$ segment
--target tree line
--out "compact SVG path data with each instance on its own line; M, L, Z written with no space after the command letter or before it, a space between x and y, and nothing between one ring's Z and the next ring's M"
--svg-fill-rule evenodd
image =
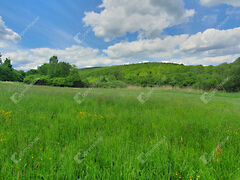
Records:
M130 85L146 87L163 86L182 87L189 87L199 89L209 90L214 89L231 92L235 92L240 91L240 57L232 63L224 63L217 66L204 66L200 65L190 66L186 66L182 64L164 63L149 63L125 65L114 66L77 69L75 65L72 65L66 62L59 62L57 55L50 58L48 63L43 64L36 69L32 69L25 72L20 70L16 70L12 67L10 57L2 61L2 56L0 53L0 81L15 81L27 83L34 83L38 85L45 85L67 87L102 87L104 88L109 87L113 88L118 87L125 87Z

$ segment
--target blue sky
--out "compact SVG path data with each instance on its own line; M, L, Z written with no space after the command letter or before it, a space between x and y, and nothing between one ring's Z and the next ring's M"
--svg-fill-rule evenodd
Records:
M0 52L6 57L11 57L14 67L26 70L31 68L35 68L48 60L51 55L58 55L59 59L65 61L75 64L79 67L100 66L142 62L140 61L169 62L191 64L215 65L225 62L232 62L236 57L240 56L240 43L235 40L240 37L239 27L240 19L240 4L239 0L173 0L166 1L162 0L132 0L130 4L128 0L106 0L100 1L95 0L81 1L53 0L49 1L39 0L32 1L28 0L13 0L1 2L0 11ZM223 37L222 41L218 40Z

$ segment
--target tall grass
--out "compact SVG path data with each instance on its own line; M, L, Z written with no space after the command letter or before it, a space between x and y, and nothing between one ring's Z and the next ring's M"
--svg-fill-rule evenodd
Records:
M9 99L13 94L22 90L23 85L12 83L0 83L0 179L138 179L232 179L240 177L240 171L239 167L240 159L239 149L240 145L239 127L240 123L240 94L233 94L217 93L207 105L200 101L201 92L187 92L179 90L155 90L143 105L136 99L141 92L148 92L149 89L92 89L79 105L74 99L77 92L85 93L87 89L80 89L34 86L26 92L20 102L16 104ZM200 159L203 155L207 162Z

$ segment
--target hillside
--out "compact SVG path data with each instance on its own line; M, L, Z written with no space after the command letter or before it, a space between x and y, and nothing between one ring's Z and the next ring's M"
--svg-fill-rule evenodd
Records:
M221 90L225 89L231 91L237 91L239 86L238 82L240 78L238 78L239 67L239 59L232 63L228 64L226 63L216 66L208 66L196 65L188 66L176 64L168 63L150 63L136 64L94 68L80 69L79 72L80 76L85 83L88 83L101 86L112 86L114 87L117 82L123 82L122 84L130 85L134 85L146 87L169 85L171 86L186 87L190 87L200 89L207 89L207 90L215 88ZM224 81L228 77L229 78L227 82ZM101 78L101 81L96 81Z
M141 64L122 65L118 66L104 67L95 68L81 69L79 71L81 77L88 82L92 83L99 78L106 82L119 81L123 81L128 84L134 85L145 86L151 86L168 84L171 85L177 85L177 81L181 78L179 75L185 75L189 78L184 77L186 82L179 83L178 86L187 86L187 81L190 81L190 79L195 78L194 75L196 73L205 73L212 70L211 69L214 67L193 66L186 66L177 64L165 63L143 63Z
M112 88L119 87L135 86L148 87L159 86L188 87L207 90L213 89L231 91L240 91L240 59L238 59L234 62L229 64L225 63L217 66L208 66L196 65L188 66L180 64L166 63L147 63L101 67L78 69L75 66L65 62L59 62L57 56L50 57L49 63L46 63L38 67L37 70L30 70L26 72L13 70L10 59L6 59L4 63L0 64L0 80L5 81L23 81L26 83L32 83L40 85L66 86L69 87L108 87Z

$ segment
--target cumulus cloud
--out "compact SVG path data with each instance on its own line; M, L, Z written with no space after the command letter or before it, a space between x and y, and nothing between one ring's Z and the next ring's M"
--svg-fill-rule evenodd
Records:
M24 50L20 50L4 54L4 58L6 57L10 57L15 68L23 70L27 70L29 69L36 68L44 63L48 62L50 57L54 55L58 56L61 62L62 61L69 62L70 64L74 64L78 66L79 67L87 67L101 65L117 64L121 64L123 62L119 59L114 60L107 57L101 54L100 54L98 49L86 48L79 46L74 46L64 49L60 49L40 48Z
M147 37L154 37L158 35L164 29L168 27L182 23L188 20L196 12L193 10L188 10L184 9L184 5L183 0L130 0L104 0L100 7L104 9L100 13L92 12L86 12L83 20L87 26L91 26L94 32L97 37L104 37L106 41L110 40L114 38L123 36L127 33L132 33L139 32L143 35Z
M7 27L2 19L1 15L0 18L0 43L1 41L3 45L3 41L6 42L17 42L21 40L21 37L15 32Z
M162 39L161 38L142 40L130 42L126 42L118 43L112 46L108 47L109 48L103 51L110 57L113 58L128 58L135 59L147 57L154 58L168 58L172 57L172 55L177 53L179 46L182 42L187 40L188 36L189 35L179 35L177 36L167 36L166 38Z
M211 29L192 35L185 35L187 34L172 36L168 36L164 38L147 39L130 42L121 42L114 45L110 46L102 52L98 49L88 48L80 46L72 46L68 48L62 49L40 48L24 50L18 50L4 54L4 57L9 57L11 58L15 68L25 70L31 69L48 62L49 58L54 55L57 55L61 61L69 62L69 63L77 65L79 67L87 67L103 65L110 65L138 62L144 59L147 60L161 61L186 64L187 65L199 64L208 65L216 65L225 62L231 62L240 56L240 37L240 28L234 28L236 29L222 30Z
M191 36L187 35L168 36L164 39L158 38L151 40L142 40L130 42L126 42L118 43L114 45L107 48L104 52L111 58L129 58L133 59L142 58L148 58L161 60L166 59L175 59L179 60L183 63L190 64L201 64L222 63L224 58L226 57L225 61L233 61L230 57L234 58L240 55L240 41L237 40L240 38L240 28L236 28L234 29L224 30L208 29L202 33L200 32ZM188 62L191 58L192 63ZM199 60L202 59L202 61ZM206 60L209 59L209 61Z
M8 47L8 44L3 42L0 42L0 48L4 48Z
M232 62L238 58L239 56L240 58L240 54L236 54L234 55L219 56L213 57L207 57L197 56L187 57L175 59L174 58L166 61L165 62L181 64L190 65L219 65L219 64L228 62L228 63Z
M200 0L200 3L205 6L212 6L220 4L227 4L232 6L239 7L240 5L240 1L238 0Z
M240 43L238 40L240 37L240 28L234 28L236 29L223 30L209 29L205 31L202 34L201 32L189 37L185 42L181 44L181 51L187 54L198 54L200 53L207 56L213 56L224 55L235 54L239 52L240 52Z

